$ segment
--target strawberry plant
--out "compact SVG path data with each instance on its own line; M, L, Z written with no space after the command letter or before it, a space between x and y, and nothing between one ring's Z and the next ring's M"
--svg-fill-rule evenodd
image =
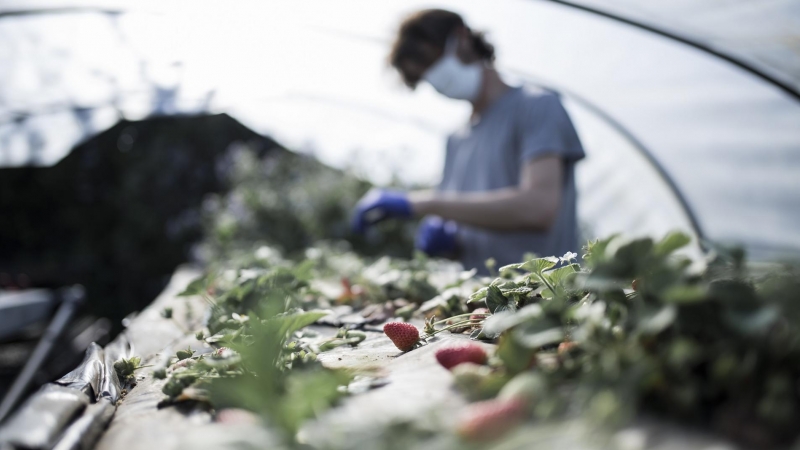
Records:
M576 254L539 258L495 269L495 278L474 278L474 273L452 270L452 266L420 257L407 261L384 257L371 263L332 244L307 249L304 260L295 263L264 247L247 256L210 269L207 275L191 284L186 294L203 295L209 304L206 326L196 337L219 349L209 355L183 350L153 374L168 377L163 390L169 401L196 400L216 407L254 411L292 443L300 424L336 403L352 375L323 368L316 360L321 351L358 346L367 337L362 331L346 328L312 346L299 336L302 328L326 314L318 309L346 306L356 311L380 311L386 336L403 353L424 345L441 332L468 333L474 338L498 344L494 353L474 344L445 345L435 353L437 361L452 372L454 386L472 403L452 431L464 441L498 439L515 425L529 420L569 416L589 417L595 424L620 425L644 413L702 426L760 448L791 442L798 435L791 423L800 416L800 396L795 386L800 376L800 318L797 271L789 267L757 274L748 270L741 253L718 249L700 270L676 251L689 242L687 237L674 232L660 241L614 237L589 243L579 265ZM341 285L342 293L328 288Z
M712 259L706 272L692 271L690 261L673 253L688 242L688 237L674 232L656 243L650 239L625 240L617 236L589 244L584 260L587 267L571 264L553 269L558 260L548 257L500 268L512 282L500 277L473 297L482 298L496 314L485 322L485 333L501 336L497 353L502 369L511 374L533 371L543 378L532 413L539 417L550 417L568 411L582 411L603 422L621 424L640 412L648 412L706 426L740 441L762 448L790 442L798 436L794 422L800 415L800 392L794 387L800 376L800 323L797 304L796 275L792 271L747 279L741 259L722 252ZM521 293L517 289L541 282L535 291ZM630 289L632 279L637 281L635 290Z

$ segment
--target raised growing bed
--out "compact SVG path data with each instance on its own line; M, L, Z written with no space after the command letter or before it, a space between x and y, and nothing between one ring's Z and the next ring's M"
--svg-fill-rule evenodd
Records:
M482 278L455 269L450 264L420 259L409 261L383 259L367 264L351 253L329 248L309 249L306 261L288 261L266 247L206 270L180 269L160 297L129 324L124 338L142 359L116 361L135 383L116 404L116 413L95 449L298 448L345 449L366 448L624 448L734 448L733 442L752 448L781 447L796 438L793 423L798 393L783 388L797 378L796 273L789 267L755 277L747 272L739 253L720 254L700 273L673 252L688 240L676 234L659 241L610 239L590 244L581 267L573 262L575 254L557 258L537 258L497 270L497 278ZM423 335L417 344L401 343L397 335L382 333L384 320ZM463 359L463 346L490 357L452 366L453 349Z
M377 383L366 382L337 405L306 425L300 432L300 440L314 448L369 448L382 438L402 440L404 431L424 435L453 428L468 401L453 385L453 376L436 361L435 351L456 342L470 340L465 334L442 334L425 346L411 352L401 353L381 331L366 331L367 338L356 347L341 347L319 354L318 360L326 367L370 372L378 379ZM223 423L215 421L214 413L189 402L183 405L165 406L162 390L165 380L154 379L145 368L144 374L137 377L137 384L118 404L115 416L95 447L99 450L115 450L261 448L266 443L280 444L268 430L247 416L234 417ZM212 349L198 341L193 334L182 332L181 327L191 329L200 325L199 316L193 314L194 320L186 320L186 310L202 311L206 304L198 298L177 296L199 273L196 269L182 268L176 272L164 293L129 325L127 335L145 364L158 363L162 358L180 348L192 347L199 353L209 353ZM649 448L683 448L690 449L723 448L720 440L706 434L648 420L642 420L611 436L604 436L628 448L645 448L628 445L646 441ZM547 448L583 449L606 448L603 441L598 441L590 426L576 420L528 427L508 440L505 448L527 448L539 444ZM337 327L312 324L308 328L320 334L320 338L336 335ZM160 313L166 308L172 308L179 325L165 320ZM454 448L455 441L438 441L439 448ZM491 353L497 347L494 343L480 343Z

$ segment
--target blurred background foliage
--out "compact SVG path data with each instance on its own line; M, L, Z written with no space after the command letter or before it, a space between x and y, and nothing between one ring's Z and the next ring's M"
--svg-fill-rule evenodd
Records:
M411 257L414 224L388 221L362 235L352 233L350 223L352 209L361 196L365 194L372 185L347 173L326 166L312 157L288 152L276 153L262 159L256 150L248 146L233 146L229 151L230 167L227 173L231 189L221 194L210 194L202 207L206 236L196 256L202 261L218 261L242 253L250 253L258 246L267 245L278 250L285 256L302 258L306 249L322 241L344 241L346 246L364 256L392 256Z
M0 281L7 287L56 287L80 282L87 288L88 304L86 314L111 318L115 332L119 331L123 317L148 305L164 288L175 268L184 262L198 262L253 248L254 243L268 243L292 256L313 241L332 239L349 241L352 248L365 254L410 255L412 230L409 224L386 224L364 238L349 234L349 209L370 186L348 174L323 165L312 158L290 152L271 139L254 132L225 114L218 115L151 118L137 122L123 121L76 147L67 157L52 167L0 168Z

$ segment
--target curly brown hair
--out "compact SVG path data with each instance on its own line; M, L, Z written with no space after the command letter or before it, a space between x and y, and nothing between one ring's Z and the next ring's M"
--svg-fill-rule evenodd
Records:
M427 9L415 13L405 19L401 24L396 38L389 55L389 63L398 70L405 84L413 89L421 79L418 75L409 73L403 70L403 63L411 61L425 66L429 66L443 53L448 37L459 28L466 28L470 34L474 53L482 60L492 62L495 58L494 46L487 42L484 33L469 29L460 15L450 11L439 9Z

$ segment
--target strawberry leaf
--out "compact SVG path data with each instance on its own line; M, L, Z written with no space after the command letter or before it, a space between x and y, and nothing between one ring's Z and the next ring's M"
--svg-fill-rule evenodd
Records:
M487 307L493 314L508 310L511 311L516 311L516 305L506 297L502 293L499 287L493 285L489 285L487 293L486 302Z
M557 257L545 257L543 258L538 258L530 260L522 264L520 268L536 274L541 275L543 271L550 269L554 267L558 264L559 260Z
M691 240L689 236L681 232L676 231L668 234L654 246L654 253L661 256L665 256L689 244Z

